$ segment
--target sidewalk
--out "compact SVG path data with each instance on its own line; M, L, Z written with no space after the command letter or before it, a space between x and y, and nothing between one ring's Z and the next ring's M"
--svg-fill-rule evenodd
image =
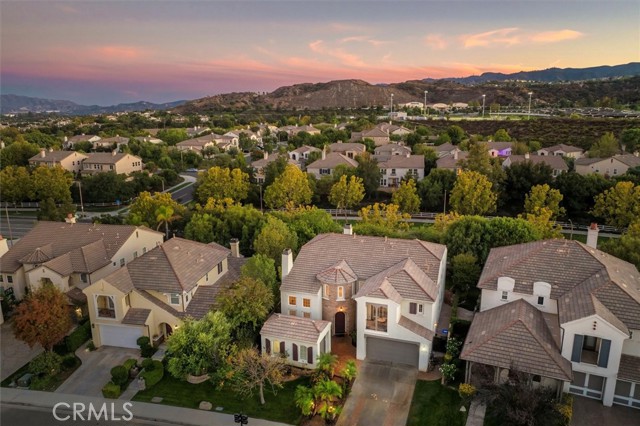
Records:
M150 421L155 421L166 424L192 426L226 426L234 424L233 415L207 411L175 407L158 404L135 402L128 402L133 405L126 408L133 413L135 419ZM8 405L18 405L52 409L58 403L65 403L72 407L74 403L83 403L87 407L91 404L98 409L106 402L109 413L113 402L113 412L120 417L129 415L122 407L127 401L55 393L3 388L0 391L0 403ZM249 424L253 426L283 426L286 424L259 419L249 418ZM62 406L61 411L68 406Z

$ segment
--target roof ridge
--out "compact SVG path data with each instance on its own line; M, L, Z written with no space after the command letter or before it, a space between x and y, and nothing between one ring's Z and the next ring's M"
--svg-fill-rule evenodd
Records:
M556 358L557 354L564 360L560 352L550 352L550 351L545 342L541 340L541 338L529 324L521 318L519 318L520 321L529 332L532 336L555 363L559 367L566 372L562 365L559 364ZM556 349L561 349L558 348L551 332L543 316L542 322L544 329L549 335L553 344ZM525 308L523 304L523 309L533 309L539 313L542 317L542 312L527 302L525 300L524 303L526 303L530 306ZM568 373L571 374L571 369Z
M170 268L173 274L183 291L185 290L185 286L183 282L176 272L175 268L172 262L165 249L165 242L158 247L160 247L162 252L165 257Z
M504 331L509 328L520 320L517 315L514 320L507 322L501 327L497 329L495 333L488 339L482 341L481 345L476 344L473 348L469 350L470 354L474 352L476 348L487 343L491 341L500 334ZM508 303L497 308L492 309L498 309L502 308L506 310L507 309L503 307L509 306L510 303L517 303L524 300L522 299L517 299L516 301ZM492 310L490 309L482 312L489 312Z
M529 245L535 247L532 250L519 256L514 257L510 262L500 262L504 266L500 268L500 271L496 273L498 275L493 275L486 278L478 282L478 287L482 284L486 282L491 280L496 279L502 276L502 272L510 268L517 262L525 258L530 256L534 252L538 252L545 248L544 243L554 240L539 240L518 244L515 245ZM500 247L492 248L491 251L498 249L503 249L507 247L514 247L512 246L502 246ZM517 253L516 250L512 252ZM485 264L488 263L488 258L487 261ZM489 256L492 254L490 252Z

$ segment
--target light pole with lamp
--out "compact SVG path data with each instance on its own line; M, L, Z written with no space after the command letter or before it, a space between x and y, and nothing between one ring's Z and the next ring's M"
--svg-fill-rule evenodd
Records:
M482 118L484 118L485 106L486 95L484 93L482 96L483 101L482 106Z
M393 99L394 95L393 92L390 96L390 112L389 117L391 121L393 114Z
M425 90L424 93L424 103L423 114L424 116L426 111L428 116L427 100L427 97L428 91Z
M528 118L527 116L528 121L530 119L531 111L531 110L532 92L528 92L529 98L528 113Z
M81 182L79 179L77 182L79 189L79 194L81 210L81 214L84 218L84 210L82 192Z

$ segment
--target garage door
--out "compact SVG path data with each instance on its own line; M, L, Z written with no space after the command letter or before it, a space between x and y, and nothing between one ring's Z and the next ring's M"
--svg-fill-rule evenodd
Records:
M100 336L102 345L129 348L138 348L137 340L142 334L142 329L138 327L116 326L100 325Z
M372 360L386 361L394 363L411 365L417 368L419 365L419 348L418 344L378 338L367 337L366 344L366 358Z

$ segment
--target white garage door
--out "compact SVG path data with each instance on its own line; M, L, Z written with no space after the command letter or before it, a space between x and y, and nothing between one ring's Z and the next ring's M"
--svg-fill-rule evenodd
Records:
M114 326L100 325L100 336L102 345L129 348L138 348L137 341L138 338L143 335L141 327Z
M411 365L417 368L419 365L419 348L418 344L378 338L367 337L366 342L366 358L373 360L386 361L394 363Z

